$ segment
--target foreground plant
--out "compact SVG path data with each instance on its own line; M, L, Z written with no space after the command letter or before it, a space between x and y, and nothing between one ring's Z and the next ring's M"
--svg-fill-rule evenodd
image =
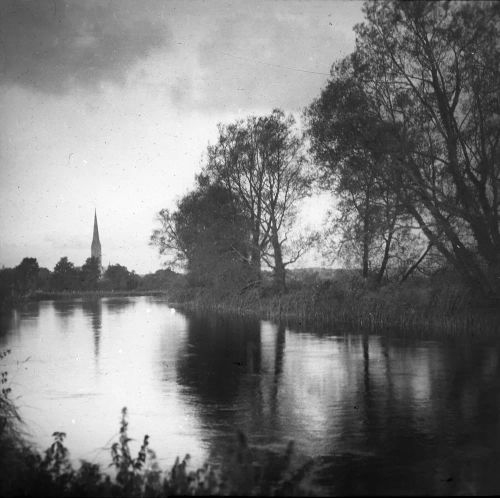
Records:
M9 384L8 371L0 371L0 384L1 388L0 397L0 438L7 432L11 432L15 430L15 424L21 421L17 408L10 397L11 391ZM0 351L0 360L2 360L11 353L10 349Z
M0 495L61 496L109 496L160 497L176 495L278 495L307 494L303 484L313 462L296 467L292 466L293 446L291 442L282 456L269 452L256 452L251 449L244 434L239 432L236 445L230 450L224 463L220 465L205 464L197 469L190 469L190 455L186 454L182 460L178 457L169 471L162 471L157 462L155 453L149 446L149 436L145 435L137 456L133 457L129 444L132 440L128 435L127 410L124 406L121 413L119 438L111 447L111 472L105 472L98 465L82 461L78 470L74 469L69 458L69 452L64 445L66 434L62 432L53 432L54 441L46 451L44 457L26 446L19 449L17 461L12 460L10 481L0 479ZM6 464L0 470L0 476L5 474Z

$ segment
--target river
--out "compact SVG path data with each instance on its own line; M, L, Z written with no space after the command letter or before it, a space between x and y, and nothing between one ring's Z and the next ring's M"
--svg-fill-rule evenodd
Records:
M190 453L194 467L210 457L219 459L240 429L247 435L251 446L280 450L293 439L297 458L315 458L315 480L325 493L352 494L483 494L500 493L500 349L498 341L460 338L433 340L411 339L393 332L387 335L352 334L336 328L328 330L302 330L259 320L179 312L158 296L84 300L32 302L2 317L0 333L0 350L11 349L11 353L2 361L8 371L12 393L33 442L43 449L49 447L53 431L67 432L66 444L74 461L81 459L109 465L109 447L117 440L121 408L126 406L129 414L129 431L136 451L146 433L163 469L172 465L175 457Z

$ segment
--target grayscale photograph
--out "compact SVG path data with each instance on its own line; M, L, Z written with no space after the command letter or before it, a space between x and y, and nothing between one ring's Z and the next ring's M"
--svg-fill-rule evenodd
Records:
M500 495L500 1L426 0L0 0L0 496L121 497L157 498L188 495L261 496L403 496Z

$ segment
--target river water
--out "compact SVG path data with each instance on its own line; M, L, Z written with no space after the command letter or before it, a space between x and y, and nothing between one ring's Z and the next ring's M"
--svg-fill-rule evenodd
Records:
M163 468L169 467L177 455L191 454L193 465L199 465L212 455L219 459L240 429L247 434L251 446L280 451L293 439L297 458L315 458L315 481L325 493L354 494L479 494L500 493L500 349L498 341L460 338L435 340L407 339L393 332L387 336L346 333L340 329L322 331L293 329L265 321L180 313L156 296L30 303L2 318L0 334L0 348L12 351L1 363L8 370L13 394L32 440L43 449L50 445L53 431L67 432L66 444L74 461L81 459L108 465L110 445L117 440L121 408L126 406L129 414L129 435L135 438L132 448L137 450L146 432Z

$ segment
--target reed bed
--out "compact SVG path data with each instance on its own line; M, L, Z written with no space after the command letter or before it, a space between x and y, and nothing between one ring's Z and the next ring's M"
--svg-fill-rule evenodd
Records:
M254 290L250 292L222 297L200 290L189 299L177 304L181 308L257 317L277 322L289 323L297 326L334 327L342 326L351 330L422 337L449 336L475 336L488 337L500 335L500 311L495 303L480 301L469 291L459 287L443 288L391 285L378 289L370 289L350 284L298 286L283 294L268 294Z

